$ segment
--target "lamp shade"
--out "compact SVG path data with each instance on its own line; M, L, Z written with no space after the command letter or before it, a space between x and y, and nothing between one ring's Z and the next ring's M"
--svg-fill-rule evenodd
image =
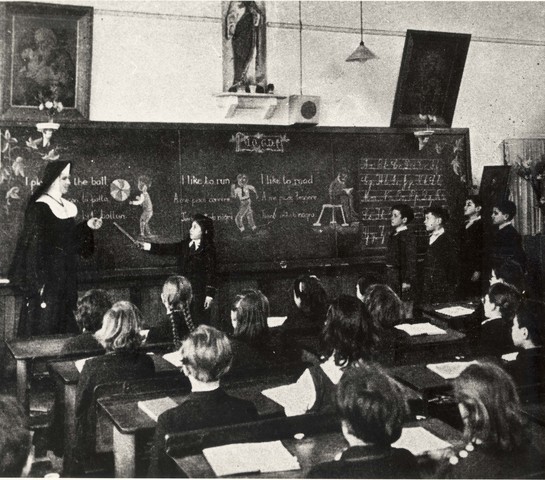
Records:
M359 62L363 63L369 60L379 58L365 46L362 40L357 48L346 60L348 62Z

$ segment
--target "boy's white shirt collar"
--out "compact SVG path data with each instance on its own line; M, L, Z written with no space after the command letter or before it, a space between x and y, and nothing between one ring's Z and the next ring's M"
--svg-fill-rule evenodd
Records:
M500 230L507 226L507 225L511 225L513 224L513 220L511 220L509 221L504 223L500 225L499 226L499 230Z
M445 231L443 227L441 227L441 228L431 233L430 237L429 242L430 245L435 242L436 239L441 235L445 233Z
M474 223L479 220L481 220L481 216L479 215L478 217L472 218L469 219L466 224L465 227L467 229Z
M402 231L408 230L408 229L407 225L401 225L397 227L396 226L395 233L396 234Z
M202 240L191 240L189 246L195 245L195 249L198 249L200 245L201 241Z

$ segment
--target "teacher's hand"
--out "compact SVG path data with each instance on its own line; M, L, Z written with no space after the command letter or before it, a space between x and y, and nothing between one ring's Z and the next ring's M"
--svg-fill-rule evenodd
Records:
M211 306L213 302L213 298L209 296L208 295L205 299L204 306L205 309L209 309Z
M102 218L91 217L87 222L88 227L94 230L97 230L101 228L103 223Z

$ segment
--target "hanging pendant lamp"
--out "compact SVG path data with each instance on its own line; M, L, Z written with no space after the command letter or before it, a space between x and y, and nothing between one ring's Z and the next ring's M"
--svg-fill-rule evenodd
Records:
M378 58L373 52L366 47L363 41L363 3L364 2L360 1L360 31L361 39L360 44L357 48L346 60L348 62L358 62L363 63L369 60Z

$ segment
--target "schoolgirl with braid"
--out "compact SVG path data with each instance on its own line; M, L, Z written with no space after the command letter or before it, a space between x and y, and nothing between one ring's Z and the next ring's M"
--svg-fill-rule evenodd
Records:
M163 320L157 325L151 328L147 337L147 343L173 342L173 351L178 350L182 342L195 328L191 313L190 306L193 294L191 285L186 277L174 275L167 279L163 286L161 297L162 302L165 307L168 318Z

